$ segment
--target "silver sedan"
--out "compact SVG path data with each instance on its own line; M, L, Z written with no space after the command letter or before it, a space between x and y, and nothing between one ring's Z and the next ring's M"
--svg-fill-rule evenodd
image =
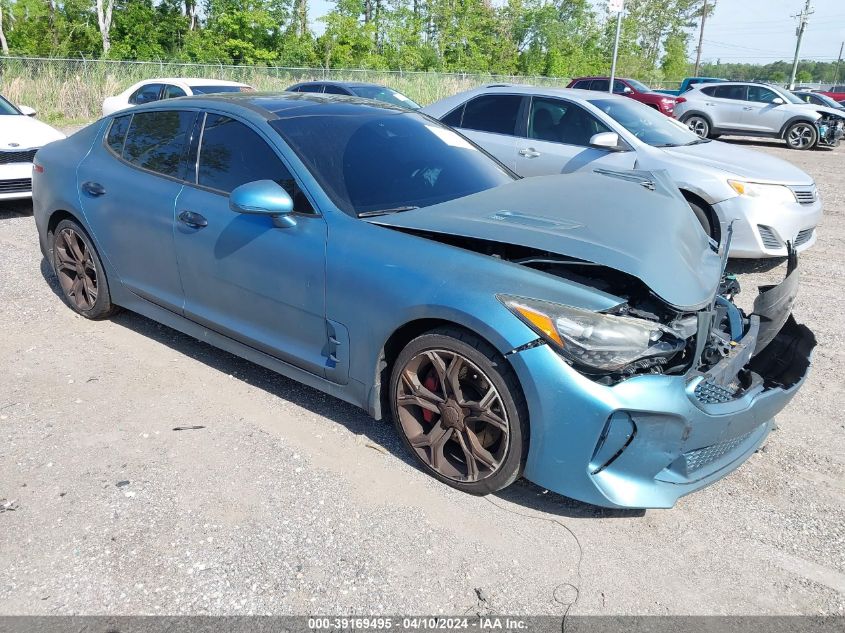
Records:
M734 224L730 253L733 257L753 258L786 256L788 241L800 252L815 244L815 228L822 215L822 204L813 178L786 161L730 144L700 138L682 124L630 99L596 92L513 85L495 85L468 91L426 106L422 111L456 128L523 177L599 169L667 170L710 236L719 242L730 223Z

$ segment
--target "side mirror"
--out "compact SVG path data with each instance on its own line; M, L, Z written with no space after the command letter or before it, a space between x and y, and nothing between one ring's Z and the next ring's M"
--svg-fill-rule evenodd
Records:
M36 110L28 106L22 105L18 105L18 109L23 115L31 117L35 116L37 112Z
M236 188L230 193L229 200L230 209L237 213L255 215L262 215L271 217L274 225L279 228L289 228L296 225L296 219L292 216L293 210L293 201L285 189L272 180L259 180L244 184Z
M633 93L633 89L628 86L624 86L622 92L624 94L629 94Z
M774 105L781 105L785 103L784 99L780 97L776 97L770 102Z
M597 133L590 138L589 145L594 148L615 151L620 151L620 140L617 133L609 132L605 132L601 133Z

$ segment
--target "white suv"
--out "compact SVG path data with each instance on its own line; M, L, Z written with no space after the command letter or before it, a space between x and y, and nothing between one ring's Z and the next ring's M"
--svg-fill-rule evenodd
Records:
M722 135L757 136L784 139L789 148L803 150L818 146L837 147L844 131L845 117L842 112L827 107L808 104L784 89L771 85L755 83L728 82L724 83L700 84L685 92L676 105L675 116L699 136L703 138L717 138Z

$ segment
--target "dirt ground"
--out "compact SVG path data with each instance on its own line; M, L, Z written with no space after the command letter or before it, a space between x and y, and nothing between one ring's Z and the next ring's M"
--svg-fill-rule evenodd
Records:
M0 213L0 614L227 614L464 613L563 614L571 602L573 614L845 614L845 317L845 149L794 153L773 142L749 145L793 162L815 177L827 208L816 245L801 258L802 284L795 313L819 338L812 374L763 448L733 475L663 511L615 512L583 505L523 482L487 499L467 496L434 481L411 464L388 424L372 422L362 411L125 311L109 322L91 322L75 315L58 299L56 284L40 254L30 206L5 205ZM730 262L745 289L740 302L749 308L757 284L781 280L784 263Z

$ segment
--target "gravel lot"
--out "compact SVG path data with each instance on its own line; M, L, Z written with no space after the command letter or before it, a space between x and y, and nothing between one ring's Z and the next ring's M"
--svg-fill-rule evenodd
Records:
M407 459L389 424L373 422L361 411L129 312L105 322L89 322L64 307L38 247L30 206L0 206L0 358L0 614L192 614L497 613L562 615L570 603L575 614L845 614L845 383L841 373L845 365L845 149L796 153L765 141L752 146L796 163L816 178L827 207L817 245L801 258L802 286L795 312L819 337L813 372L764 447L732 476L681 501L672 511L614 512L583 505L524 482L488 499L465 496L424 475ZM745 289L739 299L749 308L758 283L781 280L783 261L760 264L732 261Z

